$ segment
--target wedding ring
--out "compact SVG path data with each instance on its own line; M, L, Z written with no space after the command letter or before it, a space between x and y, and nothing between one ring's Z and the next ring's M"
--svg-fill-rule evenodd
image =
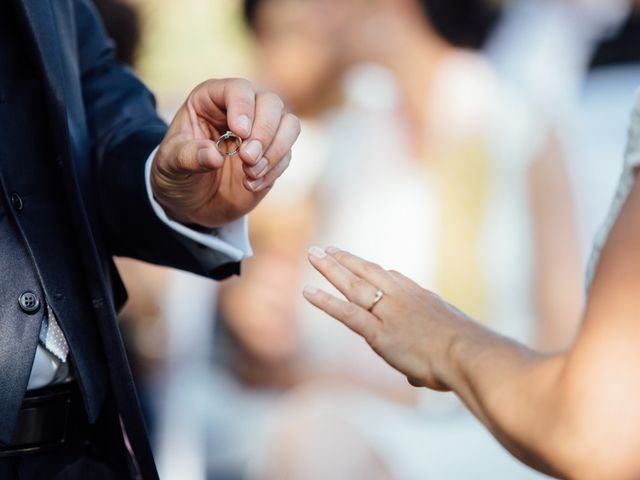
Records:
M385 294L382 290L378 289L376 292L375 297L371 305L371 306L367 309L370 313L376 305L381 301Z
M228 131L221 135L215 143L217 149L223 157L230 157L238 153L243 142L243 140L237 135L230 131ZM235 148L232 150L226 150L225 146L228 141L231 141L235 142Z

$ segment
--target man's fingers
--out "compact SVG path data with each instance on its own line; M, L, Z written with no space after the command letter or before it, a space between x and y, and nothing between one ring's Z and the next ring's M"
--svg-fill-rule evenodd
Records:
M290 164L292 154L290 151L282 160L263 177L253 180L249 176L247 170L251 167L244 166L244 170L247 177L244 182L247 189L254 192L258 192L268 188L272 187L275 182L286 170Z
M260 178L266 175L273 169L277 167L286 156L291 154L291 150L301 131L300 122L296 116L288 113L281 120L277 131L272 142L260 160L254 165L245 164L245 172L248 177L253 180ZM283 169L273 180L277 179L284 171Z
M256 93L254 87L249 81L242 79L229 79L225 80L224 91L224 103L227 114L227 123L230 130L245 140L251 133L256 114Z
M175 154L169 157L175 162L173 165L166 165L165 168L174 170L181 173L204 173L221 167L224 163L224 159L217 150L213 141L207 140L192 140L183 142L175 146Z
M333 257L342 265L359 277L364 279L384 291L389 292L396 287L394 279L387 271L377 264L370 262L350 253L339 249L335 247L328 247L325 252Z
M188 102L194 113L219 130L227 128L243 139L247 139L250 135L255 116L256 91L249 81L242 79L226 79L224 80L208 80L197 87L189 98Z
M371 341L375 335L375 329L379 327L380 323L377 318L362 308L354 304L339 299L325 292L314 287L306 287L303 293L306 299L315 306L341 322L358 334L364 337L367 341Z
M252 179L256 179L266 175L278 166L287 155L291 155L291 150L300 133L300 122L296 116L292 114L285 114L273 139L271 144L267 149L262 158L256 165L247 167L246 174ZM273 180L272 184L284 171L283 169Z
M255 116L250 136L243 145L240 151L240 156L242 160L256 169L256 176L269 168L274 166L274 164L269 164L268 160L260 162L264 157L264 153L271 145L278 130L283 116L284 106L283 102L277 94L269 93L261 94L256 97L255 112Z

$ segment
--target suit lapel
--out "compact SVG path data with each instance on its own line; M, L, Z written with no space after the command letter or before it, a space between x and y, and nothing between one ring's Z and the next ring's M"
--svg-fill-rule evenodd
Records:
M63 89L64 81L60 60L59 39L51 0L17 0L18 7L22 12L28 28L28 32L32 37L39 63L42 68L47 84L47 93L60 107L64 107L64 93Z

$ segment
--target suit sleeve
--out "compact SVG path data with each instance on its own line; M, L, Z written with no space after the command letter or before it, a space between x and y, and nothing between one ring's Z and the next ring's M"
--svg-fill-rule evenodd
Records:
M145 164L150 154L161 142L168 128L157 114L153 96L131 70L117 62L112 41L108 37L97 13L90 0L74 0L76 20L78 52L84 103L91 140L95 174L94 178L102 226L110 249L113 255L130 257L191 272L216 279L221 279L239 272L239 263L226 254L178 233L161 220L154 211L147 194L145 178Z

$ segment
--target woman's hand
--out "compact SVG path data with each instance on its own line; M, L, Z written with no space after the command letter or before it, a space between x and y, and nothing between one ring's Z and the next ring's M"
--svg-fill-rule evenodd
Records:
M400 273L388 271L377 265L335 248L329 248L325 251L313 246L308 253L311 264L336 287L349 301L341 300L325 292L312 287L305 288L304 295L308 301L343 323L364 338L372 348L392 366L407 376L411 384L443 391L451 389L446 381L447 375L445 370L450 369L449 353L458 334L465 330L479 328L462 313L432 293L424 289ZM374 306L378 289L385 294Z
M217 227L233 221L250 212L262 199L288 166L291 158L291 149L300 132L300 123L294 115L285 112L282 100L273 93L258 93L248 81L240 79L208 80L195 88L176 115L153 161L151 172L151 183L154 196L172 218L183 223L192 223L208 227ZM225 159L217 149L215 142L228 129L245 141L237 155Z

